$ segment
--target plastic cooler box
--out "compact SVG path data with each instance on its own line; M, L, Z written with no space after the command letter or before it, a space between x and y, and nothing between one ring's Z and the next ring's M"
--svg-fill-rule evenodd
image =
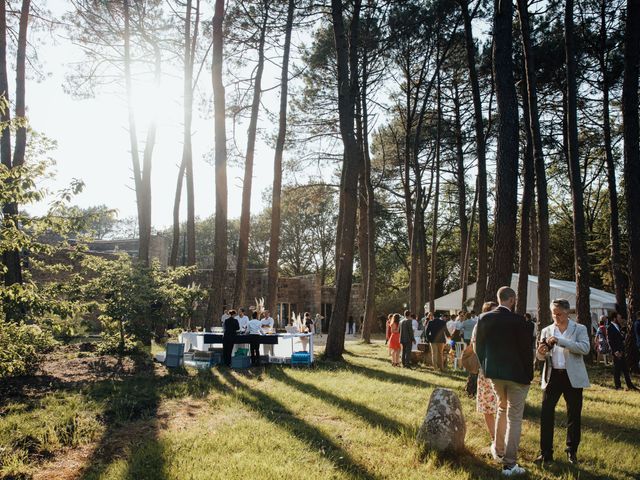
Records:
M234 368L238 369L249 368L251 364L251 361L250 357L244 356L233 356L232 359L231 367Z
M307 352L302 351L304 352L294 352L291 357L291 365L304 365L308 366L311 365L311 355Z

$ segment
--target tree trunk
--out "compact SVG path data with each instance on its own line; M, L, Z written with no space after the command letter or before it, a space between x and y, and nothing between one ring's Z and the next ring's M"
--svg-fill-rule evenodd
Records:
M223 31L224 15L225 9L224 0L215 0L215 11L212 23L212 81L214 101L215 173L216 199L214 245L214 260L211 289L205 326L209 327L220 318L224 307L224 292L227 281L226 269L227 269L227 160L225 109L225 91L222 72L223 60L223 46L224 42Z
M538 265L539 261L538 252L538 245L539 241L538 236L536 198L534 188L533 196L533 200L530 211L529 226L530 224L530 239L529 243L530 247L530 271L533 276L538 276ZM535 155L534 157L534 178L535 176Z
M144 185L143 172L141 168L138 147L137 130L133 105L133 95L130 46L131 37L130 20L130 9L129 0L123 0L124 34L124 71L128 110L129 135L137 206L139 239L138 258L144 265L148 265L149 261L149 245L150 233L146 234L150 227L147 223L145 190Z
M430 312L435 312L435 303L436 295L435 290L436 286L437 256L437 242L439 195L440 185L441 145L441 91L440 76L438 72L437 79L437 96L436 100L437 104L436 110L437 114L436 125L436 141L435 164L435 193L434 198L432 230L431 245L431 260L430 277L429 302Z
M185 24L184 47L184 83L183 87L184 103L183 159L185 166L187 194L187 265L196 265L196 257L194 180L192 152L192 136L193 88L193 74L195 51L195 45L197 41L199 17L199 0L196 0L194 29L191 35L192 0L187 0Z
M16 144L12 160L11 151L11 131L8 125L11 119L10 110L7 67L6 62L7 45L6 2L0 8L0 68L0 92L7 104L1 105L0 120L7 124L2 130L0 145L0 155L2 163L9 170L23 164L26 144L26 125L19 125L16 132ZM18 44L16 68L16 119L20 119L26 122L25 81L26 47L29 10L31 3L27 0L23 0L21 11L18 38ZM4 251L2 261L6 269L4 273L4 282L6 286L23 282L20 255L18 250ZM19 228L17 217L18 213L18 205L15 201L2 205L5 228L10 229L15 229ZM6 312L7 319L17 316L17 312Z
M278 267L281 221L282 162L287 123L288 77L288 72L293 19L295 7L295 0L289 0L288 4L284 48L282 62L279 123L279 129L276 144L274 163L274 178L273 182L270 239L268 267L268 286L266 306L274 312L277 305Z
M367 255L368 261L367 276L364 280L365 286L365 305L363 322L362 327L362 338L365 343L371 343L371 331L374 323L375 299L376 260L375 251L375 202L374 191L371 179L371 160L369 150L368 133L369 129L368 124L368 108L367 104L368 80L368 58L366 49L363 55L363 68L361 93L362 111L364 178L367 207L366 211L367 223L366 221L367 235Z
M537 209L538 256L538 308L537 315L541 328L551 323L551 319L549 306L550 302L549 231L547 180L538 110L535 59L531 42L531 34L528 13L528 3L524 0L518 0L518 8L520 20L525 61L525 74L527 86L527 105L529 111L535 169Z
M492 266L490 271L485 299L494 301L498 287L510 285L514 264L517 217L518 144L518 109L513 72L512 47L513 43L512 26L513 3L499 0L494 0L494 43L493 52L494 72L498 112L498 131L496 165L496 200Z
M624 73L622 101L624 146L624 168L625 192L627 207L627 224L629 239L629 281L630 299L629 308L631 312L630 320L638 317L640 310L640 221L640 171L639 120L638 98L640 55L640 4L635 0L628 0L625 33ZM627 353L635 352L630 340ZM629 355L629 360L633 359L635 355Z
M174 200L173 215L172 242L168 264L170 266L175 268L177 265L177 258L180 245L180 216L179 218L182 187L184 182L185 168L185 163L182 161L179 169Z
M459 94L457 82L454 82L453 86L454 90L454 95L453 99L454 105L454 118L456 151L456 179L458 194L458 215L460 227L460 259L461 281L461 288L463 288L464 264L466 257L466 252L468 232L468 220L466 212L466 187L464 157Z
M477 283L473 309L479 313L485 298L487 278L488 252L488 224L486 154L486 142L483 122L482 107L475 55L475 46L473 38L471 17L468 7L468 0L459 0L463 17L465 34L465 43L474 110L474 120L476 143L476 151L478 166L478 180L477 184L478 196L478 228Z
M336 249L340 254L337 264L336 293L333 312L329 330L325 352L327 358L336 360L341 359L344 348L345 325L348 314L352 280L353 257L357 200L357 182L360 165L360 156L354 132L354 107L357 93L353 76L357 76L357 72L352 69L350 78L349 65L354 63L349 61L349 45L344 26L342 0L332 0L331 8L337 60L338 84L338 104L340 132L345 151L343 162L343 180L340 193L343 219L339 245ZM361 0L356 0L354 4L351 27L351 58L357 55L357 41Z
M265 58L264 50L268 13L268 2L264 2L265 10L260 31L260 36L258 48L258 57L256 71L254 79L253 97L249 125L247 135L248 135L242 197L242 205L238 249L234 295L234 306L239 307L246 307L246 291L248 256L248 250L250 231L250 216L251 194L253 174L253 167L258 117L261 95L261 84Z
M610 230L611 268L618 310L626 319L627 313L626 296L625 292L627 283L622 264L618 202L615 166L613 155L609 104L610 100L609 93L610 89L606 59L606 45L607 41L606 20L606 0L601 0L601 17L599 47L599 61L602 80L603 97L602 101L603 109L603 127L604 141L610 211Z
M524 184L522 198L520 233L519 266L516 312L523 315L527 312L528 280L529 274L530 252L530 215L533 202L535 183L533 151L533 144L530 125L530 116L527 101L528 96L527 91L526 82L522 82L523 113L524 125L526 140L526 149L524 153L524 161L523 170Z
M586 326L591 337L590 297L589 284L589 265L587 247L587 234L585 226L583 195L583 188L580 171L580 163L578 153L577 94L575 47L575 41L573 29L573 0L566 0L565 9L565 44L566 66L567 96L567 108L566 112L567 130L566 134L573 207L573 220L575 267L577 288L576 293L576 311L579 322Z
M462 282L462 303L461 307L465 310L468 299L468 292L467 294L469 272L470 270L470 263L471 241L474 227L477 208L478 196L478 185L476 180L476 186L474 195L474 199L472 207L471 218L470 225L466 240L465 257L463 265Z

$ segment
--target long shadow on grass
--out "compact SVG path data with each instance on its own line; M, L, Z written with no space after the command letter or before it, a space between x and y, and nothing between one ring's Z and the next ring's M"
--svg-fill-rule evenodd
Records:
M608 421L604 418L598 418L585 414L584 407L581 418L583 439L586 428L607 438L607 442L614 441L625 443L625 449L629 447L633 450L640 450L640 438L638 434L638 429L634 426L624 427ZM549 466L546 470L559 476L569 471L579 472L579 478L587 480L598 480L604 477L591 471L589 463L579 463L577 467L572 466L567 463L560 461ZM567 420L566 413L556 410L555 421L555 438L565 439L566 432L566 424ZM524 417L539 425L541 406L527 404L525 408ZM618 477L626 478L630 474L613 465L603 457L598 459L607 462L609 473L606 478L614 478L613 472L619 472ZM564 454L561 449L555 456L559 460L564 458ZM611 457L605 448L602 454ZM616 447L610 446L612 452ZM580 456L580 450L577 455Z
M277 427L288 431L295 437L315 450L324 450L324 457L330 461L339 469L352 478L363 479L375 479L382 478L369 471L366 467L360 464L345 450L330 437L307 422L295 416L294 412L281 402L277 398L252 388L240 380L228 370L221 370L220 373L228 383L238 389L235 393L237 399L272 423Z
M435 385L423 380L401 374L376 369L346 361L344 362L319 362L316 368L319 370L332 371L338 371L342 370L357 373L379 381L397 383L403 385L407 385L424 388L433 388Z
M311 396L335 405L344 410L349 411L356 415L374 427L380 427L385 431L392 434L398 435L410 429L407 425L392 419L361 404L340 397L328 391L307 383L302 382L293 378L285 371L281 369L274 369L270 373L270 377L283 382L291 387L296 389Z
M126 478L150 478L163 480L167 477L164 472L165 456L158 434L161 428L158 411L162 396L185 396L193 393L192 388L199 392L205 387L214 388L211 373L201 372L192 380L184 370L170 371L168 375L159 377L141 361L138 375L119 381L105 381L89 386L84 393L91 399L103 403L106 407L103 418L106 428L86 466L86 470L82 472L82 478L90 479L99 477L107 471L114 459L126 458Z

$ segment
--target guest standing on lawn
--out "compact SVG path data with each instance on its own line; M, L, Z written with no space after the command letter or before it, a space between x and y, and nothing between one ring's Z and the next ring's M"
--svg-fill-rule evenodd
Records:
M410 363L411 353L412 347L415 342L415 338L414 334L412 318L410 314L409 317L406 317L401 320L399 325L400 331L400 341L402 348L402 363L403 367L408 368L410 367Z
M447 333L446 323L444 320L438 317L434 318L430 313L431 320L428 323L425 330L425 335L427 340L430 344L430 348L432 357L432 364L434 368L440 371L444 371L444 348L447 338L446 331Z
M389 326L389 340L388 344L392 359L392 366L399 366L400 362L400 351L401 347L400 340L400 331L399 327L400 321L400 314L393 314L391 322Z
M629 390L638 390L633 384L630 376L628 367L625 356L624 341L625 338L621 328L622 315L617 312L612 312L610 316L610 323L607 332L608 342L613 356L614 372L614 384L616 389L621 389L621 373L624 374L626 385Z
M490 379L486 378L484 374L481 366L480 366L477 379L476 408L477 412L483 414L485 421L491 440L492 446L495 441L495 417L497 410L497 397ZM499 306L496 302L485 302L482 307L482 313L490 312ZM475 352L476 348L477 325L472 332L471 342Z
M251 337L250 346L250 350L251 364L255 366L260 366L260 353L259 349L260 345L256 336L263 335L262 328L262 324L260 319L258 319L258 314L255 310L252 314L252 319L248 323L248 332Z
M476 350L485 376L491 380L498 399L498 408L494 443L492 447L492 455L503 464L502 474L508 476L522 474L527 471L516 463L521 433L522 420L526 398L533 375L533 357L531 345L532 333L532 326L525 321L524 317L511 311L516 302L515 290L505 286L498 290L498 308L481 316L477 327Z
M544 362L541 384L543 391L541 412L540 443L541 454L535 461L540 464L553 461L554 413L560 396L564 397L567 409L567 419L566 452L569 463L577 464L577 452L581 436L581 415L583 400L583 389L590 386L583 356L590 353L590 345L587 327L569 319L570 303L565 299L552 300L550 307L554 323L542 330L539 344L536 354L537 359Z
M231 367L231 357L237 333L240 329L240 327L235 310L229 310L229 317L225 320L223 336L223 362L227 367Z

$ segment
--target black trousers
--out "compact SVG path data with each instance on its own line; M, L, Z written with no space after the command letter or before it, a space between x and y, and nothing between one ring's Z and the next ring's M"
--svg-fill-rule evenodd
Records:
M259 349L260 345L258 342L251 342L250 344L250 348L251 364L254 365L260 365L260 353Z
M223 337L223 364L229 367L231 366L231 357L234 345L235 338L229 338Z
M549 382L543 394L541 413L541 426L540 443L541 453L546 456L552 456L553 452L554 420L555 412L555 408L561 396L564 397L567 407L567 422L566 451L576 452L580 443L581 431L581 414L583 399L583 389L572 387L568 376L566 370L561 370L553 369L551 375Z
M613 354L614 375L614 384L616 388L621 388L621 373L624 374L626 385L629 389L633 386L628 367L624 355L619 358L614 355Z
M410 366L410 363L412 347L413 343L411 342L409 343L402 343L402 362L403 366L407 367Z

